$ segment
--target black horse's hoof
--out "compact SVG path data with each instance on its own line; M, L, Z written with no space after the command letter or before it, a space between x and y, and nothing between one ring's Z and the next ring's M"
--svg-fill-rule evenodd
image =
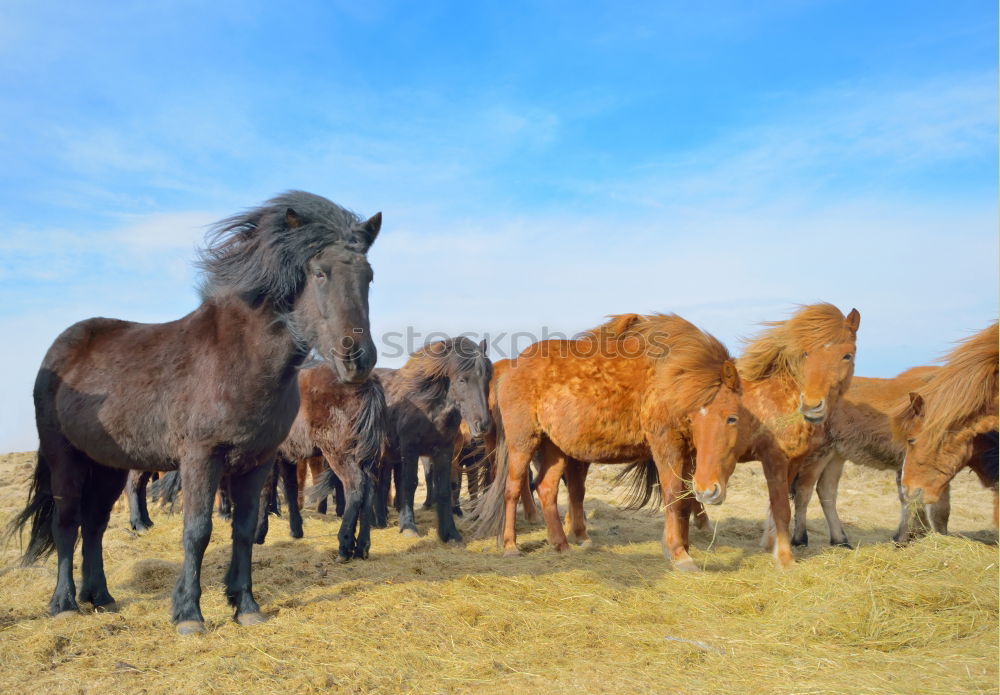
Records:
M459 506L454 506L452 509L453 515L460 518L464 517L464 513L461 507Z
M290 531L290 536L294 539L299 539L303 538L303 529L295 529Z
M367 560L369 557L369 549L356 549L353 556L356 559Z
M338 554L335 560L336 563L341 564L345 564L349 563L351 559L349 555L342 554Z
M834 547L839 547L844 548L849 550L853 550L853 546L847 540L839 541L835 541L831 540L830 544Z
M799 537L792 537L791 542L792 547L801 547L808 546L808 535L804 534Z
M416 529L407 527L400 529L400 533L405 537L410 538L419 538L419 533Z
M236 621L243 626L251 626L261 624L268 620L267 616L258 611L254 612L241 614L236 616Z
M186 620L178 623L176 628L179 635L183 636L200 635L205 633L205 627L203 621L193 620Z

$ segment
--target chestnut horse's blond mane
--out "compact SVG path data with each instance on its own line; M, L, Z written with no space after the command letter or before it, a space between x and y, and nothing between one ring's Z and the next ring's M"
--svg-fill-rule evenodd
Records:
M948 432L971 425L973 420L991 415L996 418L998 409L998 364L1000 360L1000 333L995 321L987 328L961 342L945 357L945 363L918 391L925 403L924 423L919 436L928 438L931 447L938 446ZM898 435L904 431L913 414L910 404L906 403L896 414Z
M626 314L610 316L607 322L585 333L583 338L623 341L629 338L640 339L644 355L657 361L659 376L669 381L671 386L664 395L669 410L676 415L686 414L712 402L722 385L722 365L731 358L727 349L719 340L678 315L657 313L650 315Z
M794 316L784 321L765 322L761 325L770 327L748 342L744 351L737 361L740 377L753 381L764 379L774 376L785 375L799 381L801 376L801 367L805 354L811 350L832 343L849 342L855 340L846 318L836 306L824 302L800 307Z

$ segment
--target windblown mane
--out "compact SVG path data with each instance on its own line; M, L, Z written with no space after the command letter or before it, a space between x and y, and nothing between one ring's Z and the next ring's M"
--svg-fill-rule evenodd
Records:
M320 196L300 191L288 191L259 206L216 223L206 236L206 247L200 250L197 265L206 275L201 288L203 298L231 292L241 296L254 306L268 301L279 313L290 310L305 283L305 265L309 259L333 243L342 241L348 248L357 247L359 252L364 252L364 244L353 228L361 221L355 214ZM296 226L288 226L285 216L291 208L300 223Z
M631 338L639 339L644 354L658 362L658 377L667 379L671 385L665 396L670 412L680 416L711 403L722 384L722 364L731 358L726 348L719 340L678 315L657 313L650 315L626 314L611 316L607 322L585 333L583 337L622 341Z
M463 336L430 343L413 353L405 365L399 369L401 384L408 392L411 399L429 402L443 396L448 387L448 380L461 372L479 371L489 377L493 365L476 343Z
M925 403L924 421L920 436L927 438L930 446L937 447L948 432L970 425L975 419L991 415L996 417L998 413L998 364L1000 360L1000 332L995 321L992 325L963 341L946 356L945 362L918 391ZM903 432L913 415L910 405L906 402L896 414L898 433Z
M826 302L809 305L803 305L795 315L784 321L766 322L761 324L770 327L755 338L747 342L744 352L737 361L740 377L754 381L785 374L799 382L804 354L815 348L831 343L849 342L854 338L846 322L846 318L836 306Z

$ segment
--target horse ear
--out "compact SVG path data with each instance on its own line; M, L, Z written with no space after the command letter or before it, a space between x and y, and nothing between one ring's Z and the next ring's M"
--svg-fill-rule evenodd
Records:
M914 416L919 417L923 417L925 405L923 397L919 393L909 392L910 405L910 409Z
M378 212L359 226L359 231L365 241L366 249L370 247L378 235L382 224L382 213Z
M847 315L846 322L847 326L852 332L856 333L859 327L860 321L860 314L856 308L852 308L851 312Z
M302 225L302 221L298 214L294 210L294 209L290 207L286 209L285 216L285 225L290 229L294 229L299 227Z
M731 390L739 392L740 388L740 380L737 369L733 361L729 359L722 364L721 373L722 383Z
M482 352L484 356L488 354L487 348L488 348L487 342L485 338L484 339L480 341L479 346L480 351Z

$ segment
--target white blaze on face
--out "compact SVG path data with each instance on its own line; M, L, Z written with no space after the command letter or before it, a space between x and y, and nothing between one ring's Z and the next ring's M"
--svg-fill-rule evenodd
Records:
M701 407L703 408L700 408L699 412L701 416L705 416L707 415L707 411L705 407Z

